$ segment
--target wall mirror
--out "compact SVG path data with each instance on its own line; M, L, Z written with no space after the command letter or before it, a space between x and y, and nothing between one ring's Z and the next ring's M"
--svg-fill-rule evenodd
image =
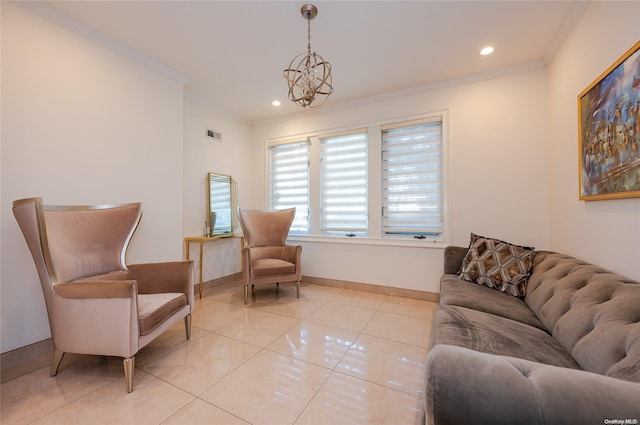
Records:
M207 190L207 205L205 229L208 229L209 236L217 236L232 235L236 226L235 211L237 207L237 185L235 181L231 176L214 173L208 173L206 186Z

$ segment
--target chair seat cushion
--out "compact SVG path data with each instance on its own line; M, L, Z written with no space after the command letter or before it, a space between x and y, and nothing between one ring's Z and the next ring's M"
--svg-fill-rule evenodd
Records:
M254 261L251 267L251 277L254 278L268 276L291 274L296 274L295 264L279 259L259 259Z
M140 332L141 336L148 334L166 319L183 307L187 305L187 299L185 295L181 293L159 293L155 294L138 294L138 316Z

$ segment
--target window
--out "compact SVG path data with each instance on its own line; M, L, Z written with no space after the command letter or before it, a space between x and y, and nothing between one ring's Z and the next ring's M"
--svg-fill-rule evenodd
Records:
M290 143L277 144L269 146L270 158L270 205L272 209L283 209L296 207L296 214L290 232L308 233L309 201L309 141L300 141Z
M390 245L421 246L427 241L447 244L448 236L446 172L446 111L427 116L413 117L408 120L373 124L361 129L350 128L324 133L311 133L296 139L275 140L268 142L268 191L269 208L278 209L297 207L297 212L292 229L292 234L320 237L319 241L337 241L360 240L354 243Z
M320 137L320 232L328 234L340 234L350 236L363 235L367 234L367 218L368 214L367 205L367 133L362 133L324 137Z
M390 128L382 130L383 232L385 236L412 236L419 239L439 237L442 233L442 122L436 122L403 127Z

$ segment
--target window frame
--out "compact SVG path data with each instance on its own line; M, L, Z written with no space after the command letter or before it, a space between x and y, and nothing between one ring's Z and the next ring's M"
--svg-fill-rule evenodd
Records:
M414 238L441 241L443 236L444 209L443 202L444 189L443 180L444 169L443 144L443 123L441 118L415 120L383 126L381 130L382 144L381 148L382 164L381 168L382 192L382 233L384 238ZM388 224L386 220L400 224L403 220L396 220L389 218L392 201L387 203L387 197L391 196L387 189L393 187L393 184L384 185L390 176L385 165L385 132L397 130L409 130L420 127L427 127L434 124L439 126L439 138L438 155L440 160L439 169L440 174L437 182L440 186L437 197L440 202L439 211L439 232L430 232L414 228L412 232L408 228L399 227L396 232L387 231ZM420 167L427 165L428 161L421 163L414 161L406 162L405 154L398 152L398 148L407 143L394 141L387 147L396 150L395 154L387 154L387 164L392 164L390 158L403 159L397 164L404 166L418 165ZM391 176L402 177L408 174L391 171ZM417 202L424 207L429 205L426 200ZM430 132L425 131L422 135L428 137L432 136ZM412 142L412 147L417 147L421 142ZM401 214L413 214L408 210L404 210ZM429 177L430 173L424 172L423 177ZM399 201L395 207L403 203ZM421 222L419 227L427 223ZM391 139L397 139L393 135ZM429 154L428 151L421 154Z
M302 242L335 243L386 246L426 247L442 248L450 244L451 236L449 166L449 109L443 109L425 113L403 116L331 129L325 129L265 140L265 209L271 209L270 178L270 146L306 140L310 141L309 174L309 200L308 233L290 233L288 240ZM395 127L436 121L440 121L442 126L442 192L441 196L442 208L442 234L437 238L415 239L411 237L389 237L384 235L382 223L382 130ZM368 145L368 234L350 237L343 235L320 233L320 138L329 135L352 133L366 129Z

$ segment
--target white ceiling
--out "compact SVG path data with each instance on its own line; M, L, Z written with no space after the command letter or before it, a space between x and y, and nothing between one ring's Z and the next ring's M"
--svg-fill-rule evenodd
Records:
M588 3L581 1L315 1L319 14L311 23L311 48L332 64L335 92L322 107L390 93L428 84L537 63L546 63L555 53ZM46 1L34 7L77 31L151 59L185 78L187 82L185 89L235 116L249 122L301 111L299 107L287 101L287 85L282 73L296 54L306 51L307 25L299 10L305 1ZM495 52L488 57L479 56L479 50L487 44L495 45ZM277 109L270 104L278 98L283 104Z

